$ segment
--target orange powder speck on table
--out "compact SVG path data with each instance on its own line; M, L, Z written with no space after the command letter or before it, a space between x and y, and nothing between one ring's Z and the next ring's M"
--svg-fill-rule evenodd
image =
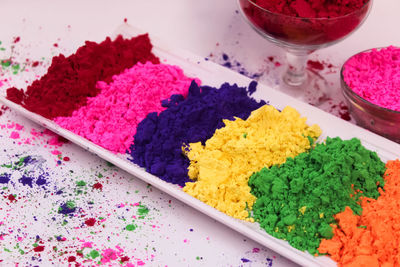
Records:
M362 204L363 211L361 216L354 215L351 209L347 207L345 211L334 216L339 222L334 231L334 237L329 240L323 239L319 248L319 253L328 253L332 259L338 262L338 266L366 266L371 267L378 266L389 267L400 266L400 160L388 161L386 165L387 169L384 175L385 183L384 190L380 190L382 195L376 200L363 197Z

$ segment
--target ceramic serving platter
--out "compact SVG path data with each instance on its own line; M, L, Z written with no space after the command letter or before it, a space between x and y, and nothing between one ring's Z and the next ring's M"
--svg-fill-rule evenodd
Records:
M247 222L232 218L185 193L180 187L167 183L155 176L148 173L142 168L129 161L127 155L115 154L59 126L52 121L29 111L5 98L5 90L2 91L0 101L5 105L33 121L64 137L74 143L108 161L136 177L152 185L212 218L267 247L303 266L336 266L336 263L326 256L316 257L291 247L288 242L274 238L268 234L256 223ZM297 109L307 120L308 124L318 124L323 132L318 141L323 141L327 136L334 137L338 136L345 140L355 137L359 138L364 146L371 150L376 151L383 161L399 158L400 150L400 145L336 117L262 84L259 84L253 97L257 99L263 99L280 110L288 105ZM231 70L192 54L184 50L170 46L164 42L150 35L154 48L153 52L161 59L162 63L174 64L182 68L187 76L200 78L204 84L219 87L223 82L235 83L241 86L248 86L250 79ZM127 36L133 35L125 30L121 33Z

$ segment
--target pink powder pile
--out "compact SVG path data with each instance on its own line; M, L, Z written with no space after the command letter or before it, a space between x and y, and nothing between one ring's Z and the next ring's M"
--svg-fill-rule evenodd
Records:
M109 84L102 82L98 82L97 86L101 91L97 96L88 98L87 105L75 110L70 117L58 117L54 119L57 124L115 153L126 153L133 141L133 137L136 132L137 124L146 117L148 113L155 112L160 112L165 109L161 105L161 100L167 99L173 94L181 94L186 97L192 79L185 76L180 68L165 64L155 64L148 62L144 64L140 63L118 75L113 76L113 81Z
M361 53L349 59L344 68L343 75L345 81L350 88L361 97L374 104L391 110L400 111L400 48L391 46L381 49L373 49L373 50Z

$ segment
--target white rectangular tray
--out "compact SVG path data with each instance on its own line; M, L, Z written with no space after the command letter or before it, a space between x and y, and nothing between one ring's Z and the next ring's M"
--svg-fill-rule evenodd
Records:
M274 238L268 234L256 223L245 222L226 215L185 193L178 186L165 182L157 177L148 173L142 168L127 160L127 156L113 153L59 126L52 121L29 111L5 98L5 90L0 97L0 102L35 122L53 131L85 149L94 153L140 179L154 186L190 206L246 236L271 249L297 263L304 266L336 266L336 263L326 256L316 257L291 247L288 242ZM256 93L252 96L258 99L264 99L277 108L281 109L288 105L297 109L303 117L307 117L309 124L317 123L324 132L319 140L323 140L328 136L334 137L338 136L345 140L354 137L360 138L364 146L371 150L376 151L383 161L397 158L400 152L400 145L336 117L262 84L258 84ZM219 86L224 82L236 83L240 86L246 86L250 83L250 79L233 71L194 55L184 50L170 46L152 36L152 42L154 46L154 53L161 59L162 63L174 64L182 68L187 76L200 78L204 85Z

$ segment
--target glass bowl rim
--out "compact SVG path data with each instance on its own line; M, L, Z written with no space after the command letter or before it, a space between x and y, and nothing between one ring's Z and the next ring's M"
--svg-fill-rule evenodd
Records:
M400 111L390 109L380 106L369 101L363 98L351 89L350 87L345 80L343 74L345 67L348 62L348 61L361 54L364 53L370 52L374 50L379 50L384 49L389 47L391 46L386 46L388 47L380 47L368 49L362 51L355 54L347 59L344 63L341 68L340 74L340 78L343 86L340 87L342 87L342 91L344 91L347 93L349 93L351 98L359 100L365 104L373 108L378 110L395 114L400 115ZM399 48L400 50L400 47L395 47ZM345 97L347 97L346 94Z
M364 8L368 5L369 5L374 1L372 0L367 0L367 1L361 8L349 13L338 17L328 18L327 17L323 18L317 18L303 17L299 17L291 16L284 14L273 12L264 8L253 2L253 0L243 0L249 2L249 3L265 12L274 15L284 17L299 20L305 20L303 19L310 20L319 21L330 20L332 21L342 19L350 16ZM239 3L241 0L238 0Z

